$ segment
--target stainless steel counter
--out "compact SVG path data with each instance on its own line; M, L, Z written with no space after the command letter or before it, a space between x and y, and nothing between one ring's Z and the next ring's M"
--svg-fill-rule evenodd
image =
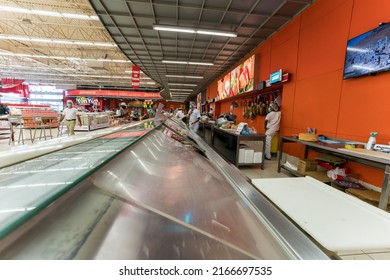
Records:
M251 185L245 179L236 168L225 161L197 135L175 120L167 120L162 123L155 123L156 128L149 131L144 123L80 144L24 162L0 169L0 213L1 222L0 259L328 259L325 254ZM189 140L182 143L176 140L179 136ZM177 130L181 135L174 135Z
M331 139L340 143L336 144L331 144L323 143L319 141L315 142L304 141L294 137L281 137L280 144L280 151L278 155L278 172L280 172L282 168L294 174L298 175L297 173L281 164L281 159L283 151L283 147L285 143L295 143L304 145L304 158L306 159L308 155L308 151L311 150L323 153L326 153L344 158L349 160L355 162L372 167L384 170L384 176L382 186L380 199L378 207L385 210L387 208L387 204L390 193L390 182L389 178L390 174L390 159L384 157L376 156L354 152L353 149L344 149L345 143L352 141L346 140L333 138Z

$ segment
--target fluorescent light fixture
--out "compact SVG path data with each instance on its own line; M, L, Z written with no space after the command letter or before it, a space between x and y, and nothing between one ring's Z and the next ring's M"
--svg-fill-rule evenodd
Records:
M202 30L198 30L197 32L198 34L209 35L217 36L232 37L237 37L237 33L231 32L215 31Z
M233 32L227 32L219 30L214 30L202 29L186 27L175 26L165 25L160 25L156 24L152 26L154 30L162 31L177 32L191 33L207 35L218 36L233 37L237 37L237 33Z
M184 91L193 92L193 89L177 89L173 88L169 90L172 91Z
M196 33L196 30L191 28L181 27L177 26L173 26L157 25L153 25L153 29L155 30L162 31L181 32L186 33Z
M174 83L168 83L168 85L179 86L184 86L195 87L198 85L196 84L188 84Z
M212 63L204 62L200 62L184 61L177 61L163 60L162 63L171 64L175 64L192 65L198 65L211 66L215 65Z
M199 79L203 79L203 77L201 76L193 76L177 75L166 75L166 77L171 77L180 78L184 78Z
M0 34L0 39L7 40L12 40L27 41L31 42L48 43L66 44L71 45L88 45L92 46L111 47L116 47L116 44L107 42L103 42L83 41L76 41L57 39L45 38L25 37L27 36L12 35Z
M31 14L47 16L56 17L72 18L76 19L95 20L99 20L98 16L90 15L77 14L65 13L57 12L41 10L32 10L24 8L13 7L5 6L0 6L0 11L12 12L16 13Z
M85 58L69 57L64 57L52 56L38 55L24 54L18 53L0 52L0 56L12 56L17 57L36 58L52 59L67 60L76 60L95 61L104 61L108 62L127 63L132 63L131 61L127 60L100 59Z
M182 64L187 65L188 63L189 62L181 61L172 61L164 60L161 62L168 64Z

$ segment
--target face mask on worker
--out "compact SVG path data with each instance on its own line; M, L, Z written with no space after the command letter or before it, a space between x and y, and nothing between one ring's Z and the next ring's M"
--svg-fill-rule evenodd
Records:
M194 107L191 105L188 107L191 109Z
M268 109L268 112L272 112L273 110L270 106Z
M70 107L68 108L72 107L72 104L71 103L67 103L67 107Z

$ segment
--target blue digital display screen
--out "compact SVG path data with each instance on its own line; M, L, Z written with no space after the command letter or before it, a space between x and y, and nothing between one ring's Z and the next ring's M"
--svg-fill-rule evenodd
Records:
M277 83L282 81L282 69L280 69L276 71L271 73L270 76L270 84L272 84Z

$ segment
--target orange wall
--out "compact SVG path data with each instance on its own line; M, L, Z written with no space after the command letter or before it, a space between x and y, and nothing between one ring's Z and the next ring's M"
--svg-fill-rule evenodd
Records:
M387 144L390 140L390 125L385 125L390 113L390 72L382 73L375 76L370 76L353 79L343 80L343 69L347 40L363 33L378 26L379 22L390 22L390 0L317 0L316 2L269 39L252 52L257 54L258 70L258 80L267 80L271 72L280 68L292 74L292 80L283 85L281 135L290 135L305 131L307 127L316 127L318 133L328 136L366 142L371 131L378 131L377 143ZM356 164L349 164L354 172L360 173L360 179L381 187L384 172ZM217 81L208 86L207 95L207 100L217 96ZM264 117L256 117L252 125L262 133ZM230 101L220 103L221 112L229 112ZM301 149L294 149L290 146L291 153L302 156ZM251 126L251 120L244 120ZM241 111L237 112L238 116L242 116Z

